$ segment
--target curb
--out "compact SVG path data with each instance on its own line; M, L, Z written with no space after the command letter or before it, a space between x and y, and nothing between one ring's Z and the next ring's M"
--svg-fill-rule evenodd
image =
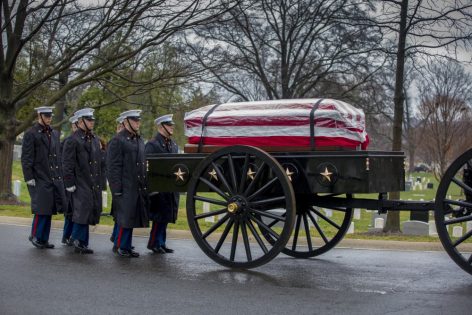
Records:
M396 241L377 240L353 239L344 238L337 246L337 248L367 249L384 250L392 250L427 251L444 251L442 244L439 242L418 242ZM0 216L0 224L27 226L31 226L31 218ZM168 229L167 235L169 239L174 239L193 240L193 237L190 231ZM108 225L100 225L90 226L90 232L97 234L111 234L113 227ZM134 236L148 237L150 232L150 228L138 228L133 231ZM51 226L53 229L63 229L63 220L53 220Z

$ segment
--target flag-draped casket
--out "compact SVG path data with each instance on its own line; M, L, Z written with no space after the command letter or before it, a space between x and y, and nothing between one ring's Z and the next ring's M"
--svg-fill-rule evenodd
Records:
M365 128L365 116L362 110L354 107L344 102L332 99L295 99L291 100L278 100L219 104L206 106L196 109L185 114L185 134L188 138L188 144L196 144L226 146L239 144L256 146L319 147L334 146L354 149L359 148L366 149L368 142L368 138Z

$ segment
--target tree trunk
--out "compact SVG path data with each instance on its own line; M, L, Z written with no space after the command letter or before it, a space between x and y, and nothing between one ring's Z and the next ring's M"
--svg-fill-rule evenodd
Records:
M401 6L398 45L396 57L397 62L396 65L396 71L394 101L394 111L393 136L392 151L401 151L402 147L402 132L404 112L404 101L405 97L403 92L404 78L405 54L406 40L407 32L406 28L407 22L408 4L408 0L403 0ZM399 211L388 212L386 224L384 228L384 232L401 232L400 227L400 215ZM400 199L400 192L392 192L388 195L390 199Z
M11 139L4 139L0 141L0 175L0 202L8 202L17 201L16 196L12 192L12 173L13 153L15 137Z

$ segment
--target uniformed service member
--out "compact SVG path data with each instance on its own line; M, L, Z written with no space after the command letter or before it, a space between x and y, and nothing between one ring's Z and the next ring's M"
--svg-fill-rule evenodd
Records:
M117 249L117 255L124 257L139 257L139 253L135 252L132 248L132 234L134 228L148 227L148 201L146 181L146 169L144 147L144 143L139 134L140 120L140 116L141 110L131 110L121 113L123 119L124 129L117 134L109 143L107 155L107 176L110 188L113 194L113 198L114 214L118 229L114 244Z
M22 152L21 161L24 177L31 199L31 208L34 215L31 234L29 239L36 248L54 248L53 244L49 243L49 236L50 232L52 215L58 212L62 212L66 202L62 176L59 132L55 130L51 129L52 115L53 107L37 107L36 109L38 121L29 130L25 132L22 145Z
M174 251L166 246L166 231L168 223L175 223L177 219L179 200L179 193L175 192L162 192L150 196L150 219L153 221L147 248L156 253L171 253ZM157 118L155 121L158 131L155 138L146 143L145 150L145 154L164 153L178 153L178 146L171 138L174 131L174 123L172 119L173 115L169 114Z
M67 202L64 208L64 226L63 231L62 244L72 246L73 244L71 237L73 227L72 216L71 193L66 191L66 196ZM77 129L77 124L78 120L76 116L74 115L68 119L71 124L71 134L64 139L61 145L61 153L65 143L70 140L74 133Z
M100 141L98 137L93 133L94 123L95 119L93 115L94 110L90 108L85 108L75 112L78 122L76 131L72 136L64 145L63 152L64 183L67 191L71 193L72 218L73 224L72 237L76 253L87 254L92 254L93 250L88 247L89 243L89 225L95 225L99 223L100 217L102 210L102 190L106 188L103 186L102 173L104 169L101 156Z
M114 213L114 208L113 195L112 197L112 201L110 214L113 218L114 222L114 224L111 237L110 236L110 241L114 243L115 242L116 234L117 236L118 225L117 225ZM116 120L117 125L116 128L116 132L117 134L124 129L123 120L125 119L120 115ZM116 252L117 249L114 245L113 248L113 252Z

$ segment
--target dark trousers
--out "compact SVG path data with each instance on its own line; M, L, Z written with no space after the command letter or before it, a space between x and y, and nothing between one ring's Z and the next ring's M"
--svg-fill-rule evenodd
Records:
M68 239L70 238L72 234L73 226L74 225L72 221L71 217L67 216L65 216L64 220L63 237L64 238Z
M118 231L118 225L115 221L113 228L112 235L111 234L111 238L114 242L116 239L116 238Z
M115 244L116 248L119 248L125 250L131 250L132 242L132 237L133 229L131 228L125 228L118 226L117 233L114 244Z
M89 242L89 225L87 224L81 224L75 223L73 224L72 235L72 239L77 240L79 241L81 245L86 246L88 246Z
M148 247L149 249L154 248L158 248L164 246L165 248L166 244L166 231L168 223L166 222L159 222L153 221L152 228L150 234L148 243Z
M41 242L48 242L51 226L51 220L52 216L50 215L34 215L32 226L32 229L31 236Z

